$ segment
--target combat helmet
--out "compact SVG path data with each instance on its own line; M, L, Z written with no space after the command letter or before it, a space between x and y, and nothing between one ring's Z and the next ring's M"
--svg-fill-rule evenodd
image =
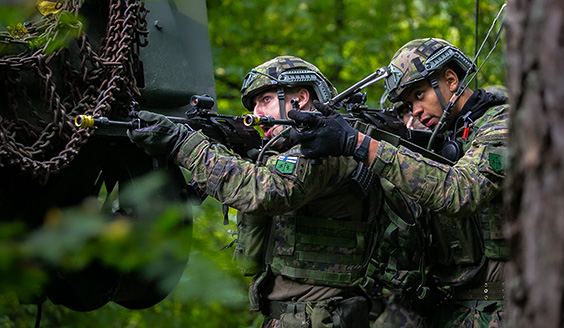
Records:
M438 86L435 72L439 72L446 64L453 63L459 66L462 71L468 74L475 70L475 66L468 56L448 42L444 40L436 38L428 38L412 40L399 49L394 55L388 67L389 73L385 81L385 86L390 101L395 102L399 101L399 97L404 90L414 83L424 79L429 78L432 86L438 91ZM442 106L444 100L442 96L439 98Z
M241 88L242 100L243 105L250 111L254 110L254 103L253 98L259 93L272 88L278 88L278 98L280 103L281 117L285 119L284 94L284 88L299 86L310 86L316 94L319 101L326 102L336 95L337 91L325 76L320 71L316 66L300 58L293 56L279 56L254 68L246 75Z

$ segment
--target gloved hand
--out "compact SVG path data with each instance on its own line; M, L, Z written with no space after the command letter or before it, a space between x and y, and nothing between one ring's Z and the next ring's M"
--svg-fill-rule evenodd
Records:
M137 116L146 126L136 129L128 130L127 134L131 141L144 150L148 154L154 157L158 157L162 155L169 157L175 157L182 143L193 131L184 124L174 123L163 115L156 113L145 111L140 111Z
M288 117L294 120L298 123L305 126L301 130L293 129L290 133L291 138L300 144L302 153L307 157L312 158L317 158L327 156L352 156L356 147L358 136L358 131L351 127L339 113L331 109L330 107L315 100L313 104L316 109L326 116L321 116L308 112L293 110L289 111Z

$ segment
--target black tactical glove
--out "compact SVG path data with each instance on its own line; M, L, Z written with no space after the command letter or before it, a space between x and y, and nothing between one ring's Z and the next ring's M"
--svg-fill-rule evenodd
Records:
M141 148L148 154L154 157L158 157L163 155L169 157L175 157L184 140L193 132L190 128L183 124L174 123L163 115L146 111L139 111L138 116L142 123L142 127L137 129L128 130L127 134L131 141Z
M356 147L358 136L358 131L351 127L339 113L331 109L330 107L315 100L313 104L316 109L326 116L320 116L310 112L291 110L287 116L305 127L300 130L293 129L290 134L291 138L300 144L302 153L307 157L312 158L317 158L327 156L352 156Z

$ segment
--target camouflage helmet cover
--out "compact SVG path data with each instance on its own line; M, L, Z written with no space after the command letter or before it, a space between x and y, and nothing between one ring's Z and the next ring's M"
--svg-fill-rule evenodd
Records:
M451 62L455 63L465 72L470 72L475 69L474 65L468 56L445 40L434 38L412 40L399 49L394 55L388 67L390 73L386 79L385 85L390 101L397 102L402 92L409 86L414 83L429 77L432 74L439 71L447 64Z
M241 90L243 105L251 112L254 108L254 103L253 98L259 93L268 89L280 86L287 87L302 86L311 86L317 97L322 102L326 102L336 95L337 91L329 81L320 71L316 66L300 58L293 56L279 56L252 69L245 77Z

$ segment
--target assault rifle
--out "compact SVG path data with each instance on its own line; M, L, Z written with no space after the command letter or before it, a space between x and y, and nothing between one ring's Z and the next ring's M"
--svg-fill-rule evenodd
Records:
M365 104L366 100L366 92L356 93L350 97L344 102L344 106L347 113L342 116L356 129L365 134L369 135L378 140L383 140L397 147L403 146L428 158L441 163L450 165L454 165L455 163L440 155L443 145L445 141L443 135L437 135L434 139L430 151L427 147L434 131L426 130L422 130L408 129L403 121L394 111L379 109L368 108Z
M221 143L244 158L253 158L263 144L263 140L257 130L243 123L243 117L218 114L210 110L216 104L214 99L207 95L195 95L191 97L191 108L185 112L186 117L165 116L175 123L185 124L194 131L200 130L214 142ZM118 134L123 136L123 130L139 128L147 124L139 119L137 114L139 105L137 102L132 102L128 120L111 120L106 117L95 117L84 115L80 115L75 118L75 126L82 128L97 127L103 133L105 129L110 131L105 135L114 136L119 135L113 131L118 130L122 132ZM192 179L188 184L191 187L193 195L201 202L208 196L201 191ZM162 159L153 158L153 167L163 167Z
M195 131L200 130L213 141L220 143L224 145L243 157L249 157L248 152L254 149L259 149L262 145L262 139L257 130L243 123L243 117L218 114L210 111L216 101L213 98L207 95L195 95L190 98L191 109L185 112L186 117L165 116L175 123L185 124ZM139 103L133 102L131 106L130 121L123 121L111 120L106 117L95 117L84 115L80 115L75 118L75 125L82 128L93 127L115 129L115 128L128 129L133 129L142 127L145 123L140 120L137 116Z
M365 88L387 77L391 74L387 66L377 70L328 101L327 104L336 109L343 107L350 113L344 115L351 125L356 129L379 140L383 140L388 142L397 147L403 146L428 158L444 164L454 165L455 163L438 154L442 149L444 142L438 135L433 136L433 131L408 129L403 122L394 112L381 109L372 109L365 105L366 101L366 92L360 92ZM429 140L433 139L432 145L429 148Z

